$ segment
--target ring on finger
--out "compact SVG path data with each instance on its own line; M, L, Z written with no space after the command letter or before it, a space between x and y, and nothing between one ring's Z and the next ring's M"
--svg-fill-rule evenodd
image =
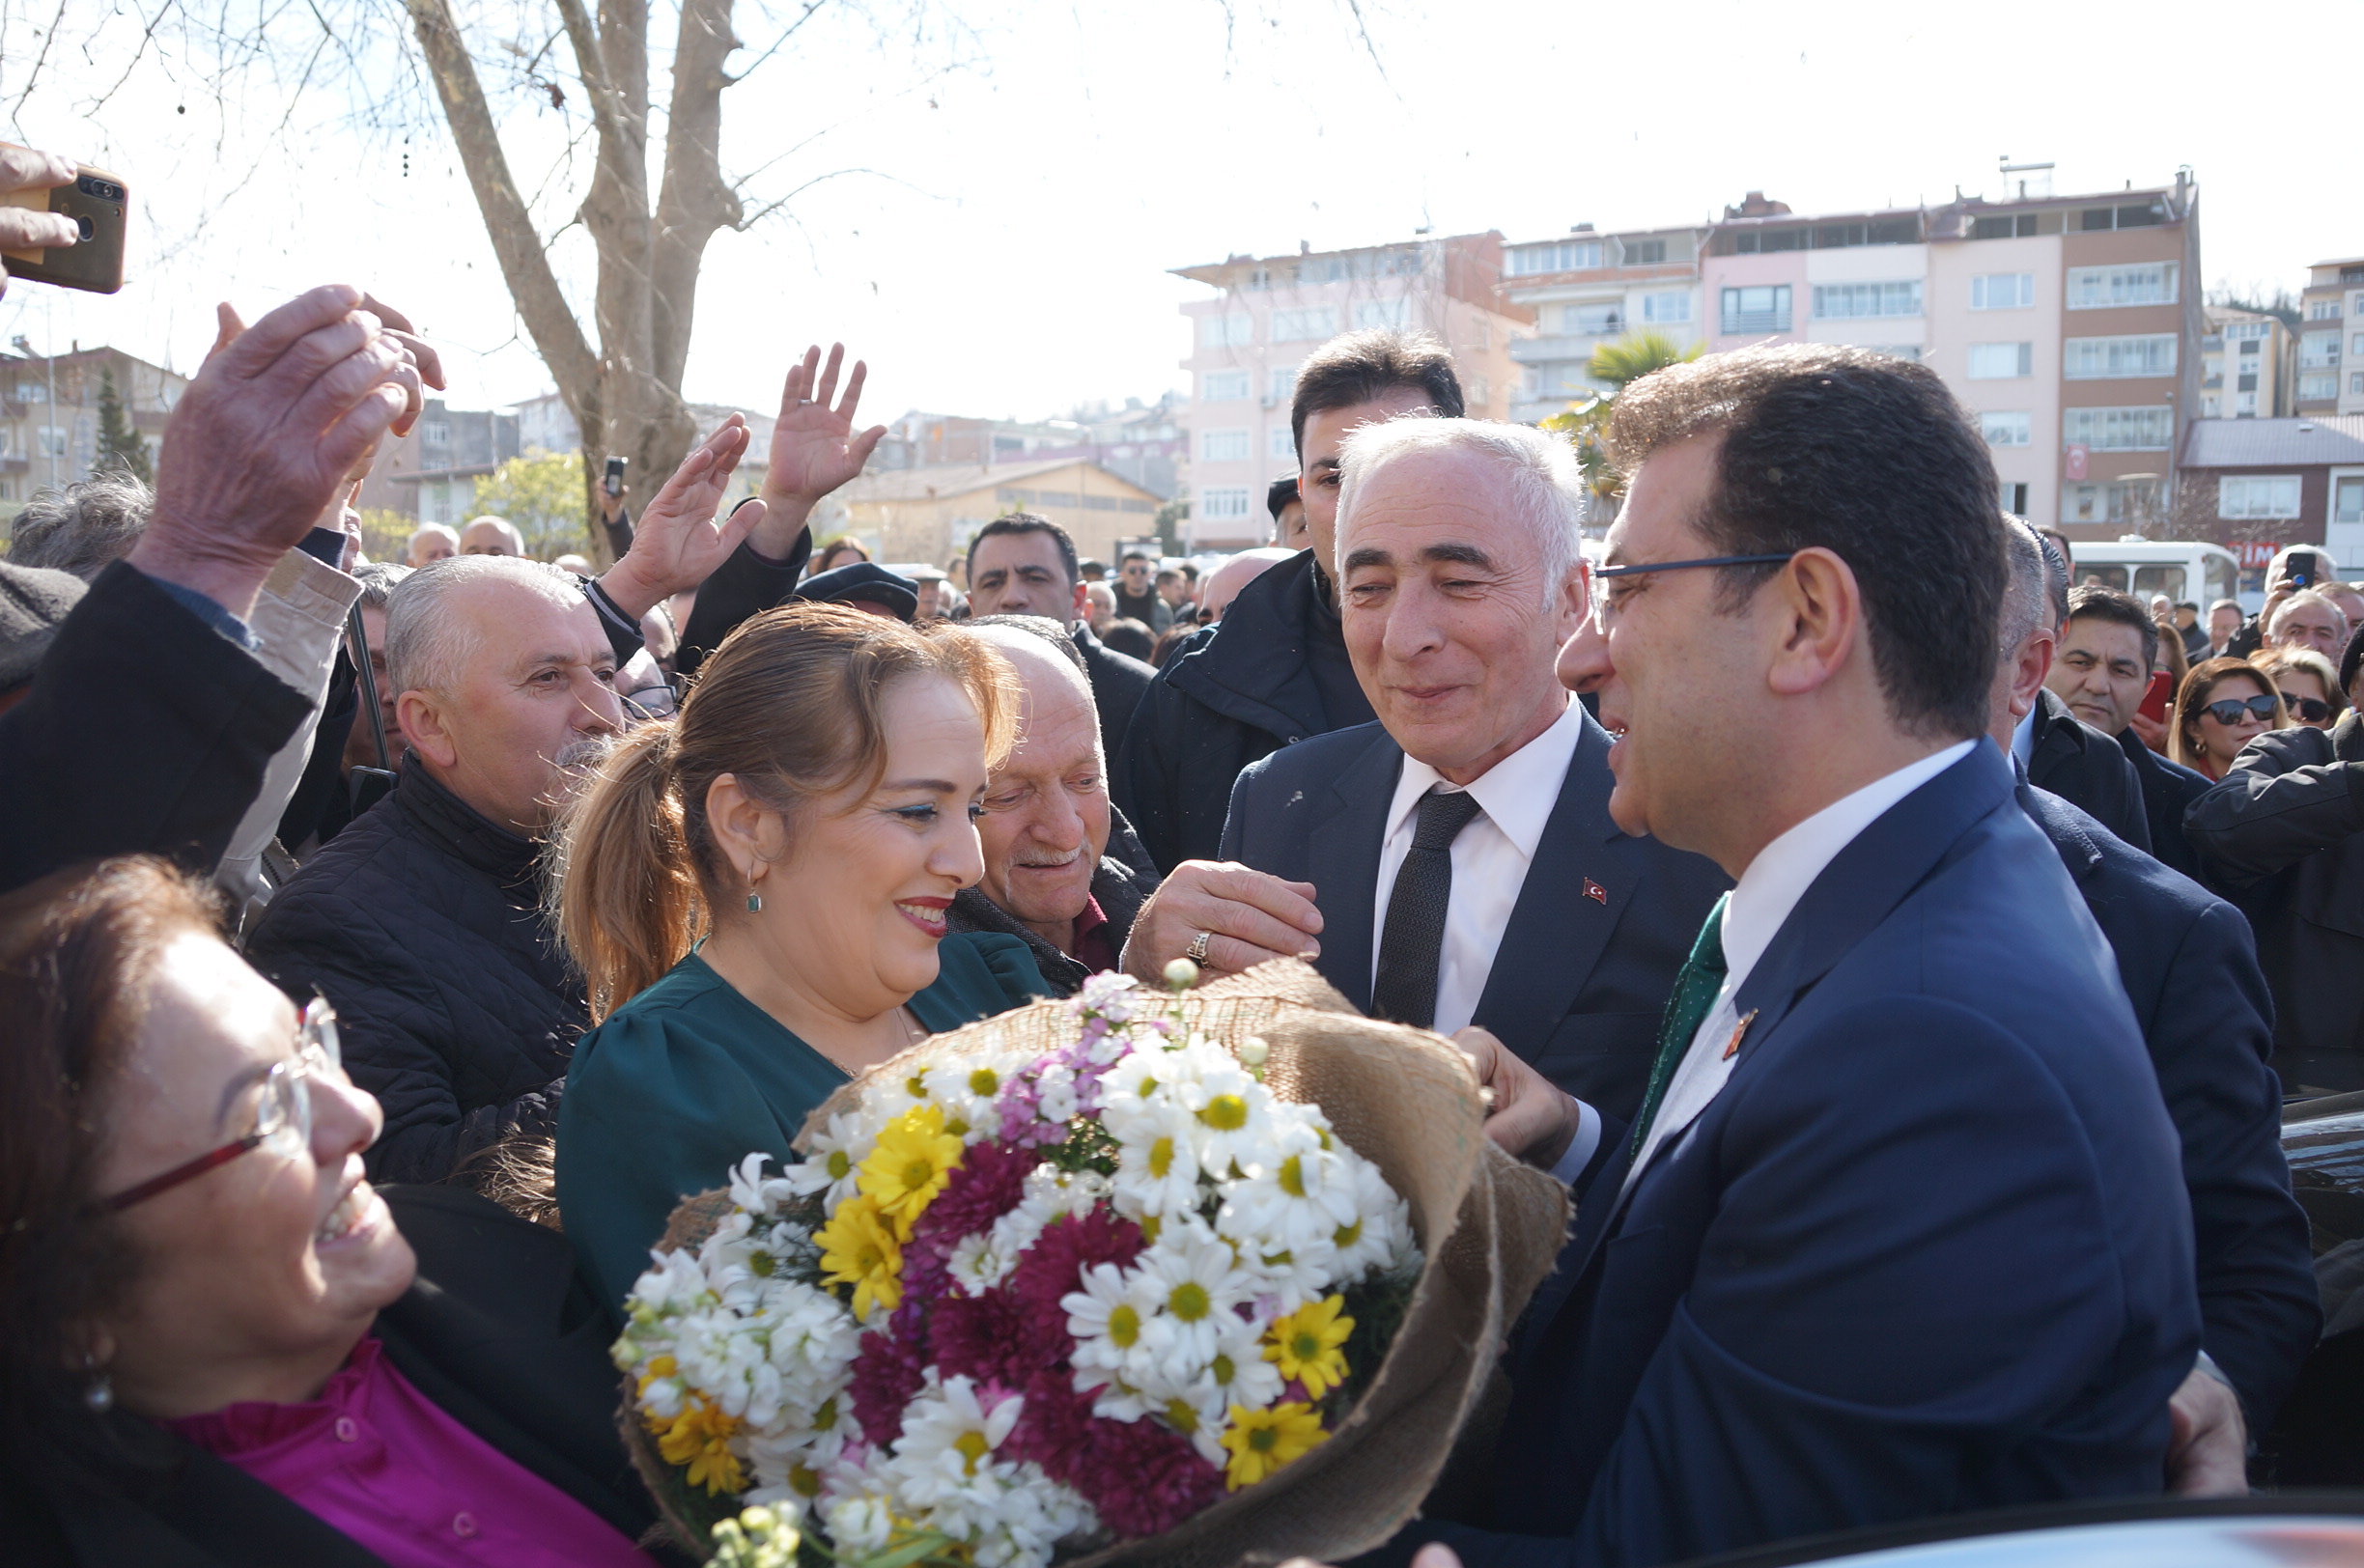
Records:
M1208 946L1214 934L1210 931L1200 930L1196 936L1185 951L1185 956L1194 963L1203 966L1209 962Z

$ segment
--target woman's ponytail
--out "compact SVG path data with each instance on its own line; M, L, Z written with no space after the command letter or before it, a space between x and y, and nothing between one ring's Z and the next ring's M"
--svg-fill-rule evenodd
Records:
M591 1017L595 1023L666 973L690 950L705 919L695 871L684 838L682 806L673 762L676 719L646 722L620 741L577 795L560 826L550 882L557 930L586 980Z

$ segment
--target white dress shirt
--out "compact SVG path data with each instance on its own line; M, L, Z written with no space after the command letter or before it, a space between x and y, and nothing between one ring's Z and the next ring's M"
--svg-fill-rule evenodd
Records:
M1720 933L1728 972L1714 1003L1679 1063L1624 1181L1628 1190L1661 1145L1681 1135L1721 1091L1732 1071L1735 1055L1730 1050L1739 1023L1735 996L1797 903L1831 861L1878 818L1925 783L1965 757L1980 741L1962 741L1897 770L1821 809L1771 841L1751 862L1731 893Z
M2037 705L2032 706L2028 714L2022 716L2013 728L2011 753L2023 768L2032 760L2033 741L2033 731L2040 702L2040 698Z
M1448 1035L1471 1023L1537 846L1558 800L1581 734L1581 707L1571 701L1559 720L1465 788L1482 810L1457 835L1449 851L1452 878L1441 948L1433 1029ZM1434 787L1450 794L1464 788L1446 781L1432 767L1407 755L1386 822L1376 878L1372 940L1372 981L1376 984L1389 907L1396 878L1414 840L1419 800Z

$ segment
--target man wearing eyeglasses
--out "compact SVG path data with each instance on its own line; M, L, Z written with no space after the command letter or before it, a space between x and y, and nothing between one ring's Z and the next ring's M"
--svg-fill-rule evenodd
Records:
M2006 564L1991 462L1976 429L1928 368L1851 347L1794 345L1707 357L1644 378L1618 398L1610 442L1629 480L1604 586L1560 657L1562 680L1594 694L1613 733L1611 815L1625 829L1707 855L1737 881L1701 928L1667 1005L1648 1095L1584 1192L1574 1235L1507 1353L1513 1398L1490 1468L1491 1499L1466 1525L1420 1524L1399 1540L1445 1539L1472 1568L1656 1564L1927 1515L2160 1490L2171 1449L2170 1397L2194 1366L2201 1340L2177 1139L2110 955L2049 843L2018 807L2011 763L1985 741ZM1545 1166L1579 1134L1579 1112L1507 1051L1468 1040L1496 1100L1489 1134Z

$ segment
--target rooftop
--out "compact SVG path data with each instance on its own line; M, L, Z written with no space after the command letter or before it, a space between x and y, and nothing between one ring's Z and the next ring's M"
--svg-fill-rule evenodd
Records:
M2181 462L2184 467L2215 468L2364 462L2364 415L2262 419L2202 419L2191 422Z
M902 469L885 469L860 475L840 492L841 499L852 504L942 499L1021 481L1077 466L1097 467L1107 479L1139 490L1140 487L1081 456L1066 457L986 465L970 462L927 465ZM1154 499L1147 490L1140 493Z

